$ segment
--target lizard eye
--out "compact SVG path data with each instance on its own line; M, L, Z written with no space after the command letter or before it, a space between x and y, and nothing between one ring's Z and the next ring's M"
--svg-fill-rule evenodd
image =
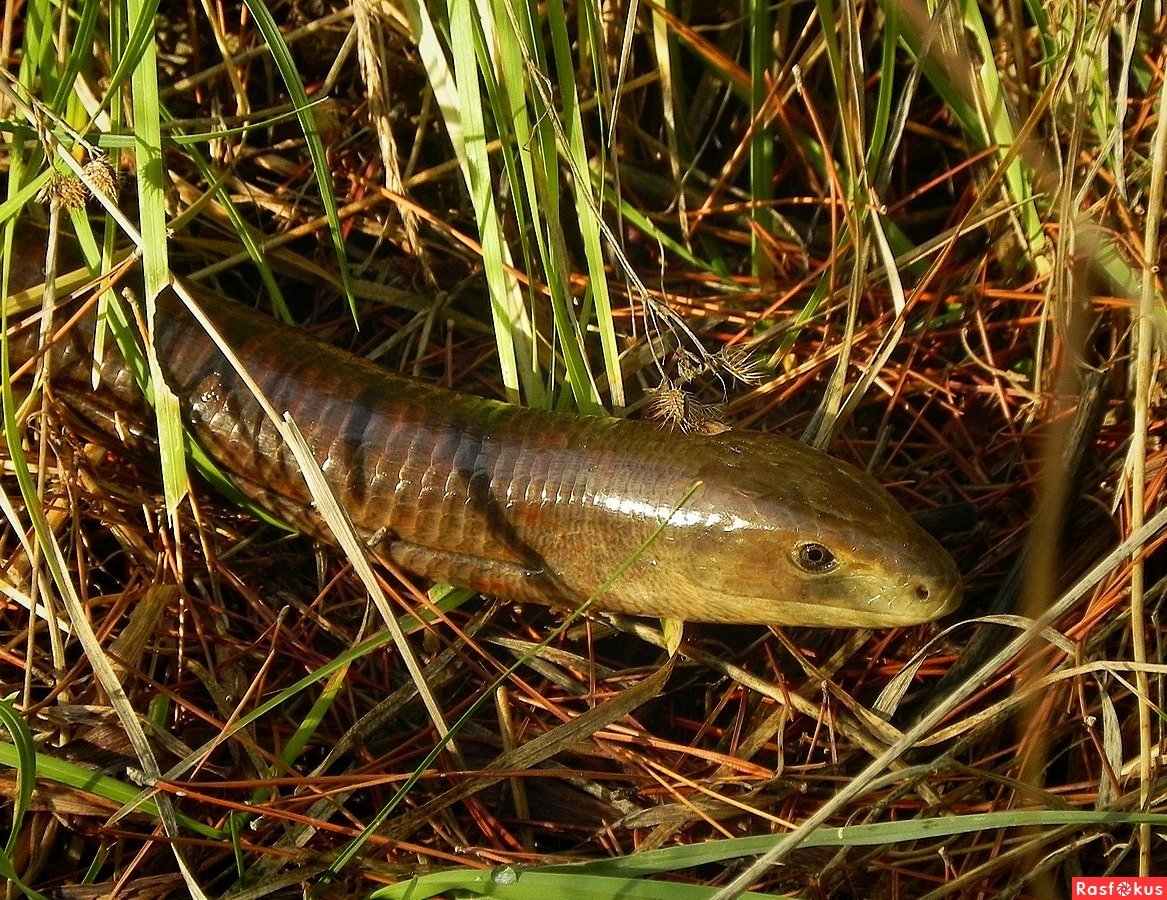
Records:
M827 547L820 543L814 542L804 542L795 546L791 555L793 561L798 568L810 574L823 574L834 569L838 564L835 556Z

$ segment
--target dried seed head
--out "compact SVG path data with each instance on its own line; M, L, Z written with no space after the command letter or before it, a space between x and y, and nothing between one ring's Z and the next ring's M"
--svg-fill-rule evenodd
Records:
M687 393L665 378L661 385L649 391L651 399L648 409L649 417L671 426L680 426L684 431L684 424Z
M746 348L738 346L724 348L714 356L715 365L723 371L745 384L760 384L765 378L765 373L761 368L759 360L751 355Z
M88 191L81 181L71 174L54 171L47 182L37 193L36 200L41 203L46 203L69 210L79 209L84 206L88 196Z
M96 154L84 167L84 171L96 189L104 196L111 199L116 198L119 189L117 173L104 154Z
M707 371L709 367L707 362L691 352L681 349L677 354L677 379L679 384L686 384Z
M650 391L651 397L648 413L651 418L661 421L670 427L677 428L686 433L697 432L716 434L729 429L721 420L717 406L699 401L694 395L666 379L659 387Z

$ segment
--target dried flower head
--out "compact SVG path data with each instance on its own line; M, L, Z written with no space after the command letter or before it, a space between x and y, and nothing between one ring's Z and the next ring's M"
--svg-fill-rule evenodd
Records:
M701 402L691 393L679 385L666 379L660 386L650 391L651 399L648 411L649 417L660 421L673 428L677 428L686 433L697 432L715 434L729 429L720 418L719 409L716 405Z
M687 395L684 390L665 379L660 386L649 390L649 394L651 398L648 409L648 414L650 418L663 422L671 426L679 425L684 421Z
M84 167L85 173L95 188L104 196L111 199L116 198L118 191L118 182L117 173L104 154L95 154Z
M83 207L88 197L88 192L84 184L72 174L54 171L47 182L38 192L36 196L37 202L46 203L69 210L79 209Z
M677 373L677 379L680 384L686 384L707 371L709 366L706 360L687 350L678 350L676 367Z
M723 349L713 357L714 364L722 371L743 383L752 385L761 383L766 377L758 359L752 355L748 349L740 346L731 346Z

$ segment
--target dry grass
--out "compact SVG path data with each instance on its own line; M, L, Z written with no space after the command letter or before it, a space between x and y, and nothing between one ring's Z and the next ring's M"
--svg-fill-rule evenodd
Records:
M965 608L941 625L876 634L693 626L671 671L650 625L593 620L556 632L557 613L473 598L410 630L429 688L458 735L446 748L346 558L274 530L197 483L168 522L158 458L108 440L93 444L53 407L31 421L25 474L43 499L45 529L30 555L18 537L32 530L9 456L0 635L6 792L37 782L4 848L5 873L55 896L288 895L358 896L439 869L495 870L494 896L648 889L660 897L685 882L711 897L770 847L771 857L739 879L759 891L816 896L1051 895L1077 874L1164 873L1162 523L1165 467L1159 358L1166 316L1157 262L1162 211L1164 23L1116 4L945 7L946 29L930 35L916 5L824 1L715 10L690 20L641 4L632 30L586 6L566 23L572 43L556 47L551 6L539 57L501 46L495 63L513 89L526 71L526 113L503 122L491 95L479 142L463 95L460 134L431 84L445 62L460 80L473 77L475 33L458 3L430 46L408 4L270 6L310 107L292 116L295 95L265 49L253 16L234 8L213 26L195 5L159 17L157 107L166 111L163 191L148 200L125 139L100 139L123 178L122 207L166 203L170 265L251 302L267 279L296 318L322 336L402 370L480 394L641 411L665 379L694 410L714 404L732 425L803 436L870 470L939 529L967 579ZM1 94L11 217L45 164L33 125L68 140L46 105L73 40L39 60L32 98L9 81ZM29 65L30 34L58 34L47 3L7 2L9 73ZM87 89L102 97L112 71L107 22L99 18L79 67ZM379 584L403 614L426 608L421 586L379 570ZM122 94L90 131L77 105L63 119L89 136L125 133ZM488 285L523 313L509 333L486 298ZM999 653L1048 609L1047 630L1014 653ZM510 886L511 868L591 860L591 869L527 870ZM79 609L104 651L104 663L79 642ZM494 29L522 31L521 13L498 6ZM469 190L462 174L486 159L491 172ZM30 617L21 598L50 604L50 618ZM362 325L357 332L340 291L348 283ZM148 262L161 243L141 217ZM161 776L125 815L154 764ZM805 823L825 827L787 842L777 840ZM134 82L134 115L152 108ZM102 664L126 693L113 697Z

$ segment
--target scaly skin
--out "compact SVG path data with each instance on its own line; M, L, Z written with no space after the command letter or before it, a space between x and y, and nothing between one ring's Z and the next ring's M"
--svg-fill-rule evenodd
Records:
M875 480L844 463L786 438L756 433L681 434L651 423L539 411L465 396L393 374L197 287L188 287L277 411L291 413L362 538L384 557L415 573L511 599L578 606L624 565L662 522L658 536L593 604L593 609L694 621L841 627L902 626L930 620L954 609L961 597L960 577L949 555L907 515ZM254 397L173 291L160 298L156 346L165 377L182 404L185 419L200 444L244 493L300 531L330 541L294 460ZM85 321L52 350L54 390L93 420L106 424L89 386L91 322ZM113 349L101 369L106 397L100 408L140 405L136 387Z

